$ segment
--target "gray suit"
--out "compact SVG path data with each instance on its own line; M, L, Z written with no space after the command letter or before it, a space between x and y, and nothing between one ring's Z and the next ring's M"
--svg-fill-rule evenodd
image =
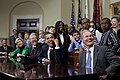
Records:
M120 60L117 58L113 58L113 56L115 56L112 52L107 49L107 47L103 46L94 46L93 61L93 73L106 73L106 72L111 75L114 75L117 69L118 66L119 68L120 64ZM86 51L84 51L78 56L79 62L79 74L85 74L86 70L85 72L86 68L85 70L86 62Z

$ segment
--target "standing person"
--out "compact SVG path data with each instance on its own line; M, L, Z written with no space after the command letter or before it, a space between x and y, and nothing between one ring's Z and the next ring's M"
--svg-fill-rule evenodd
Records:
M80 74L84 74L99 73L106 73L107 71L107 75L111 75L112 76L116 74L117 70L120 66L120 61L119 63L120 59L118 58L113 58L116 56L112 51L107 48L107 46L102 46L94 45L94 38L92 33L88 30L84 30L81 35L82 36L82 40L84 44L85 48L85 49L81 54L80 53L78 57L79 61L79 72Z
M75 29L76 28L72 25L68 25L67 31L70 38L71 40L72 36L72 33Z
M15 41L17 37L17 30L15 29L13 29L13 34L14 35L10 36L9 40L10 46L12 46L15 51L16 47Z
M102 34L102 33L97 30L97 26L95 22L94 21L90 21L90 26L89 30L94 34L94 40L95 44L98 44L100 41ZM98 41L95 41L96 40Z
M28 46L30 46L29 34L28 32L25 32L24 37L24 44Z
M115 54L120 55L119 52L120 54L120 41L116 33L115 34L115 30L114 32L112 28L111 30L111 22L109 18L103 18L101 24L101 28L103 32L99 45L104 45L109 47L109 49L111 49Z
M59 45L62 51L63 55L63 59L62 63L67 64L68 56L68 48L70 43L71 43L69 35L65 33L64 23L61 21L57 21L55 25L55 39L58 39L59 41Z
M44 43L45 41L45 32L43 30L39 30L39 36L38 43Z
M50 26L49 28L49 32L53 34L55 33L55 27L54 26Z
M119 39L120 39L120 16L114 16L111 18L111 22L112 26L111 25L112 28L116 33Z

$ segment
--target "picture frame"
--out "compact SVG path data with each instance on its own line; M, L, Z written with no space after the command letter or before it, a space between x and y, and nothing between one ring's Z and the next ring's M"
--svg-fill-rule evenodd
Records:
M115 15L120 15L120 1L118 2L117 2L110 4L110 18L114 16Z

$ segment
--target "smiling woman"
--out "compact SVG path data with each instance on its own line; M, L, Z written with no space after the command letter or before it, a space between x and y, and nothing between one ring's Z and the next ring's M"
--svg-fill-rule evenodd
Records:
M18 56L16 57L25 56L27 54L29 47L25 45L24 44L24 40L21 38L17 38L15 42L17 46L17 49L13 51L10 55L10 57L15 57Z

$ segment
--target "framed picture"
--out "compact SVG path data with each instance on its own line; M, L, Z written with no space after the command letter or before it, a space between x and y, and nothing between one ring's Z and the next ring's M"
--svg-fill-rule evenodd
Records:
M120 1L115 3L110 4L110 17L114 16L115 15L120 15Z

